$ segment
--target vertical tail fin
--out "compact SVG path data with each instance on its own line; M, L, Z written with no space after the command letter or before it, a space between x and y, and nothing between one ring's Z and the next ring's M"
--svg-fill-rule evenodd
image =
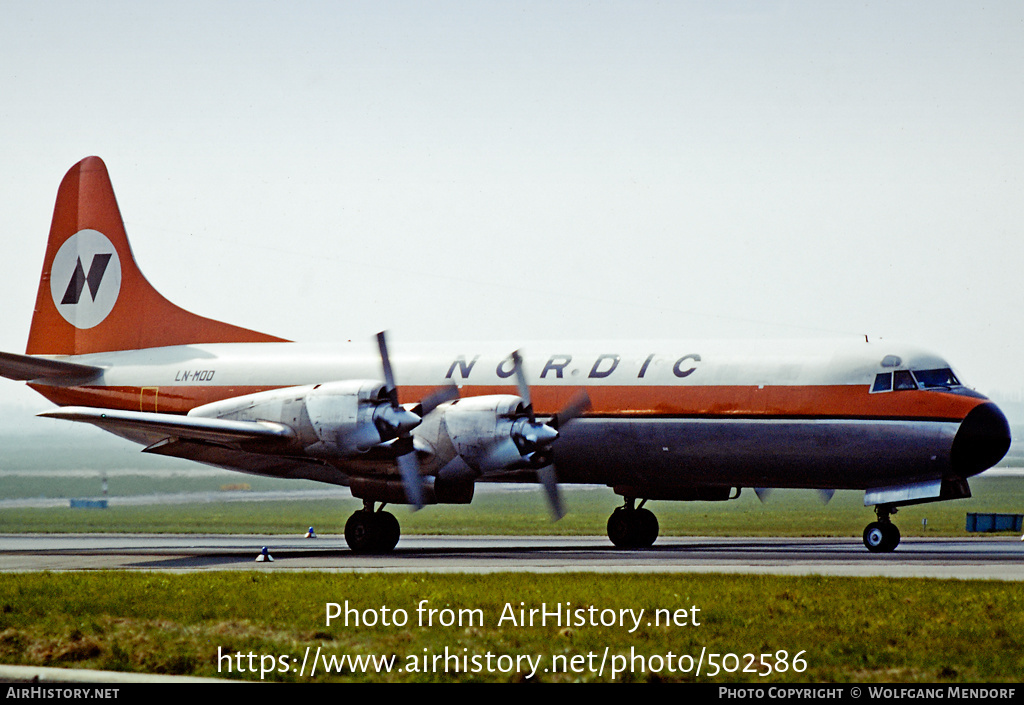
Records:
M169 302L147 282L134 260L105 164L99 157L87 157L70 169L59 186L26 354L66 355L200 343L239 342L283 342L282 339L195 315Z

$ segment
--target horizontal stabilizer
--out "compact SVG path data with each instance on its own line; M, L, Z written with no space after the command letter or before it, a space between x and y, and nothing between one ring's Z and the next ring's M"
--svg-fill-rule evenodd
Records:
M40 357L4 352L0 352L0 376L15 380L82 384L95 379L103 372L103 368Z
M294 431L286 425L263 421L237 421L157 413L138 412L84 407L63 407L52 411L42 412L38 416L90 423L103 429L120 435L126 432L132 432L163 436L169 438L227 444L249 441L288 441L294 438Z

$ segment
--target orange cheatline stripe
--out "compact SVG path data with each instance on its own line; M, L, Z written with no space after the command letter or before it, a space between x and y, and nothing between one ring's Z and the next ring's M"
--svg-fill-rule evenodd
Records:
M683 416L916 419L959 421L985 399L937 391L904 391L870 394L865 385L772 386L761 388L754 386L607 386L585 387L591 401L590 416L645 417ZM144 388L147 399L155 398L160 412L185 413L198 405L276 388L272 386L224 386L182 385ZM43 396L60 405L80 405L131 410L139 410L143 392L139 387L57 387L29 385ZM552 415L566 405L581 388L569 386L536 386L530 390L537 415ZM516 386L466 386L460 390L463 397L498 394L516 395ZM402 403L413 403L436 390L438 386L407 386L399 388Z
M736 386L608 386L584 387L591 400L591 408L587 413L592 416L721 416L905 418L961 420L984 399L936 391L906 391L870 394L866 385ZM560 386L537 386L530 389L536 414L553 414L568 403L582 387ZM514 386L467 386L460 389L463 396L517 393ZM436 387L404 387L399 391L402 402L412 402L430 393Z

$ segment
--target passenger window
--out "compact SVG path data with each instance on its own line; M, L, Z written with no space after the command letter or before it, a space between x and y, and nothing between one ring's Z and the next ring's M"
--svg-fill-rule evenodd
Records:
M871 390L873 392L884 392L891 391L892 387L892 373L877 374Z
M894 374L894 389L898 391L901 390L910 390L917 389L917 386L912 375L909 371L896 371Z

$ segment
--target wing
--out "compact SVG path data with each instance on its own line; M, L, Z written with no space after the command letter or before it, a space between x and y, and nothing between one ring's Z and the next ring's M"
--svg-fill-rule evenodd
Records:
M141 437L155 444L168 440L191 441L219 444L282 444L294 440L295 434L292 428L283 424L266 421L239 421L158 413L140 412L84 407L63 407L52 411L42 412L38 416L90 423L115 434L135 439Z
M186 459L250 474L293 479L305 479L339 485L348 485L349 478L347 474L317 459L301 457L301 449L295 448L297 435L291 427L281 423L261 420L248 421L83 407L65 407L42 413L38 416L88 423L119 436L147 445L143 452Z

